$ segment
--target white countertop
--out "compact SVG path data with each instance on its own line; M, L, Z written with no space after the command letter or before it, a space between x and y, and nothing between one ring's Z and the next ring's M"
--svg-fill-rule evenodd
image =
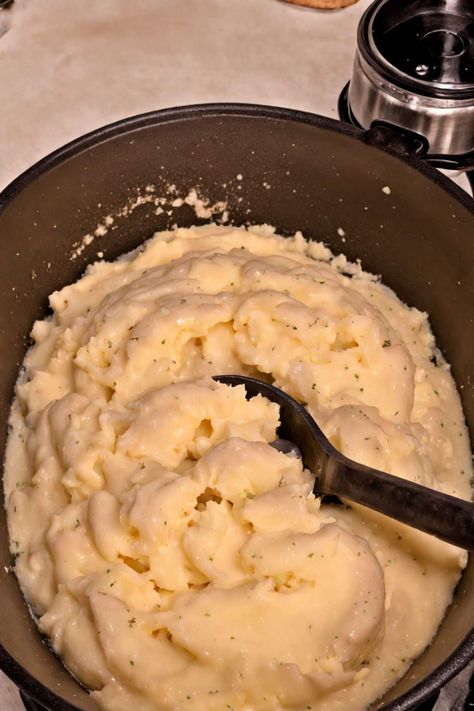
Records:
M0 12L0 189L41 157L72 139L99 126L129 115L176 105L220 101L246 102L286 106L337 117L337 96L350 77L355 48L357 23L370 0L361 0L355 5L340 11L315 11L294 6L278 0L99 0L16 0L11 8ZM16 690L0 671L0 711L20 711L24 709Z
M278 0L81 0L16 0L10 10L0 11L0 34L8 28L0 38L0 189L27 167L52 150L90 130L123 117L155 109L185 104L219 101L234 101L278 105L316 112L336 117L337 96L350 77L355 48L357 22L369 2L365 0L341 11L319 11L298 7Z

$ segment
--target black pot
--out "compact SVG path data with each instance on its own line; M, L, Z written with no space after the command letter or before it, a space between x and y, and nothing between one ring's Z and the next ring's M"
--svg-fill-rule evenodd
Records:
M146 204L114 222L115 230L96 240L74 261L69 258L75 243L94 228L104 215L115 212L139 189L153 182L159 191L167 183L174 183L183 195L193 186L212 201L227 199L232 221L237 224L269 222L285 235L301 229L307 237L323 240L336 252L343 251L351 260L360 257L366 269L383 275L384 281L406 302L429 312L437 340L453 369L470 429L474 433L474 391L469 378L472 367L474 282L471 277L474 259L474 203L465 193L428 166L409 156L403 160L389 149L370 145L374 135L321 117L288 110L239 105L216 105L165 110L128 119L88 134L41 161L11 184L0 196L1 292L0 329L3 352L0 386L1 459L7 432L7 419L18 368L24 356L33 319L46 315L48 293L78 278L99 249L112 259L136 246L158 229L196 224L196 217L189 207L176 208L173 214L154 215L154 206ZM1 511L0 638L0 666L20 688L50 709L96 709L95 704L43 642L27 609L14 576L6 572L10 559L3 507ZM441 686L474 656L474 564L472 556L447 614L431 646L416 661L405 677L373 708L395 711L410 710ZM337 230L341 226L347 235L343 244Z

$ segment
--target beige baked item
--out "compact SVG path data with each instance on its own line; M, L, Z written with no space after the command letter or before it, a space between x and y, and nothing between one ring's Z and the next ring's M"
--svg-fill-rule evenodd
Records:
M301 6L317 9L340 9L355 4L358 0L285 0L287 2Z

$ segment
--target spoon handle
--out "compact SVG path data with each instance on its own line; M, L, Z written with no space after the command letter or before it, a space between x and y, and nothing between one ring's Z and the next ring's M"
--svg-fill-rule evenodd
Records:
M241 375L221 375L213 378L231 386L244 385L248 398L261 394L279 405L281 422L278 432L278 450L291 451L291 442L298 447L304 465L315 475L314 494L333 495L351 500L467 550L474 551L474 503L448 495L350 460L334 448L307 410L287 393L263 381ZM290 448L281 448L284 440Z
M342 497L363 505L466 550L474 551L474 503L451 496L351 460L335 449L306 410L284 393L279 401L282 424L279 431L280 436L297 443L302 454L303 463L316 476L314 489L315 493Z
M474 507L473 503L442 493L404 479L352 462L348 465L340 454L337 458L330 457L321 468L315 487L319 493L331 494L342 497L363 505L464 549L474 550Z

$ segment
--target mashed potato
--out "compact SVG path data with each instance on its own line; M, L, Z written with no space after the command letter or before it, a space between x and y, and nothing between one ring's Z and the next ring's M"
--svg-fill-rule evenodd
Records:
M244 229L211 226L159 233L140 250L113 263L96 262L78 282L50 295L53 318L35 323L32 333L35 344L26 358L12 411L5 474L9 527L16 572L39 625L69 669L90 689L100 708L118 711L361 710L399 678L432 638L442 618L466 560L463 551L358 506L325 504L312 495L312 476L298 461L271 448L279 422L278 406L259 396L246 401L244 387L232 388L210 379L213 374L240 373L266 377L305 404L335 446L353 459L457 496L470 498L470 454L460 402L447 366L433 359L435 345L425 314L403 305L391 291L341 257L335 259L322 245L307 243L300 234L285 240L267 227Z

